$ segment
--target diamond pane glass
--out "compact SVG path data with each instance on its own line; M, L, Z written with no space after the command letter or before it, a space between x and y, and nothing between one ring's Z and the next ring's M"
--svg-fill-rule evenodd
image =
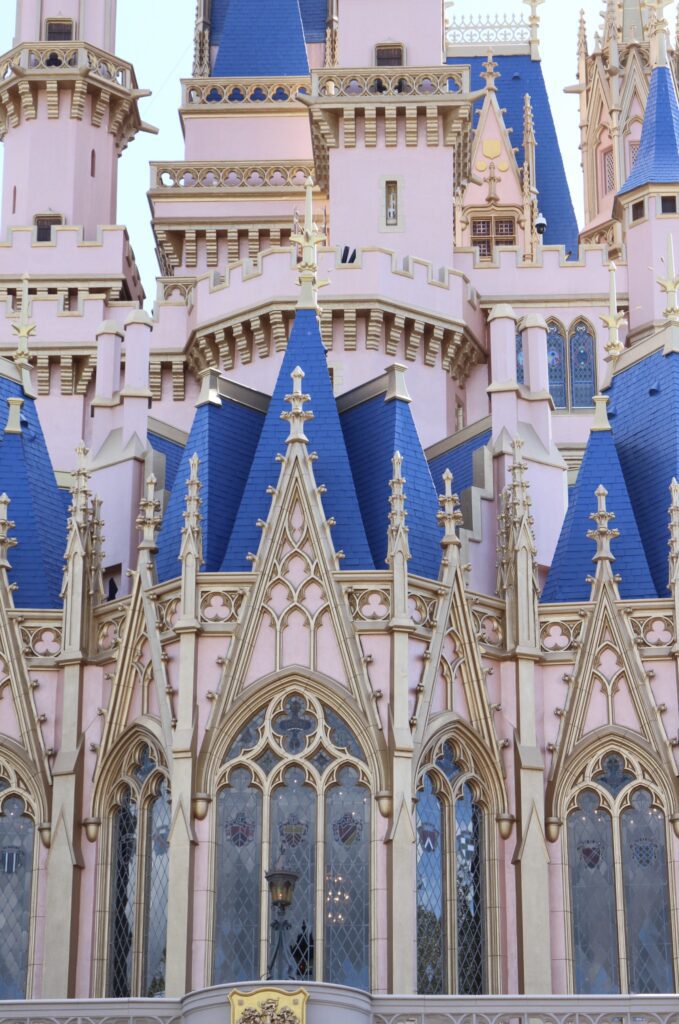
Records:
M629 992L644 994L657 994L674 992L665 827L665 818L661 811L653 807L651 794L646 790L638 790L632 795L631 804L621 815L621 840L629 980Z
M592 407L595 390L595 361L594 340L588 326L583 322L578 322L570 339L571 387L571 402L573 407Z
M576 994L616 994L620 992L612 827L610 815L599 806L599 798L592 791L585 791L579 796L577 808L569 814L567 828Z
M291 767L285 773L283 783L274 790L271 799L270 857L272 864L279 863L298 875L292 905L286 914L291 927L288 932L290 953L297 966L299 980L314 981L315 882L316 822L317 800L315 791L305 783L305 773L300 767Z
M486 961L485 918L483 868L483 814L473 798L473 792L466 784L455 804L456 865L457 956L458 995L479 995L485 991L485 965Z
M254 980L260 977L259 950L260 928L261 858L262 834L262 799L260 791L253 786L250 772L239 767L230 775L229 786L220 790L217 803L217 861L215 928L214 979L216 984Z
M329 708L324 706L323 710L327 724L330 728L330 739L333 745L338 749L347 751L350 755L361 761L365 762L366 758L362 748L352 731L340 717L333 711Z
M258 742L260 737L260 731L265 719L265 712L262 711L250 720L241 731L234 741L226 755L224 761L226 763L236 759L241 756L247 750L254 748Z
M7 796L0 810L0 1000L25 999L27 978L34 836L33 822L25 813L25 805L21 797Z
M624 759L618 754L612 753L605 756L602 763L602 771L598 773L594 776L594 780L601 786L608 790L613 796L617 796L625 786L634 781L635 775L625 770Z
M559 327L553 323L549 325L547 338L548 356L549 389L556 408L566 408L568 403L567 398L566 375L566 345L564 337Z
M300 696L291 696L285 703L283 713L277 716L272 724L276 734L282 737L282 744L287 753L294 755L301 753L306 745L307 737L315 733L317 726L316 717L307 709L305 700Z
M145 938L142 988L141 995L145 997L160 997L165 995L165 982L169 864L169 833L171 821L171 809L167 785L163 780L157 796L150 806L147 813L146 860L144 933Z
M524 359L523 344L523 337L521 332L517 332L516 337L516 354L517 376L517 381L520 385L525 383Z
M131 997L137 868L137 834L138 816L137 805L127 789L113 820L111 910L110 915L108 996L114 998L126 998Z
M368 790L359 783L359 773L353 768L344 768L340 773L338 783L327 791L325 798L325 880L324 884L325 946L325 981L365 990L369 989L370 889L369 865L370 861L370 800Z
M417 907L417 976L418 992L427 995L443 994L446 989L444 877L443 844L443 816L441 803L435 793L430 779L426 775L417 805L417 868L416 885Z

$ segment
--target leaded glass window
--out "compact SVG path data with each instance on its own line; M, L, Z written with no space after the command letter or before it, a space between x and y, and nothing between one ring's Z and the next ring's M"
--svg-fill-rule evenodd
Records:
M559 409L567 408L568 403L566 354L566 344L562 328L552 321L548 326L547 342L548 356L549 389L555 405Z
M421 994L443 994L449 992L467 995L483 994L487 989L486 884L484 858L484 815L452 744L446 741L434 761L436 771L430 770L423 777L416 810L417 862L417 966L418 990Z
M614 994L618 993L659 994L674 992L673 950L668 873L667 822L656 795L640 781L645 776L640 767L615 750L603 756L585 775L585 787L579 794L568 816L568 860L575 990L578 994Z
M0 1000L25 999L28 974L29 946L34 846L34 823L28 812L27 804L21 796L10 792L5 797L0 807ZM5 779L0 791L10 787Z
M516 332L516 358L517 380L518 383L523 385L525 381L524 350L523 352L523 336L521 332Z
M166 779L159 769L157 758L148 746L139 747L111 818L111 862L106 993L111 998L158 997L165 995L165 982L169 862L170 800Z
M583 321L577 321L570 337L571 404L575 408L579 408L592 406L595 389L595 349L594 340L590 327Z
M245 724L228 750L218 785L216 835L216 894L214 928L214 983L253 981L265 976L271 952L270 901L265 875L271 867L282 867L297 874L292 905L286 913L288 950L300 982L319 980L368 989L370 984L370 894L371 804L364 749L354 732L340 715L314 698L294 692L283 695ZM262 943L262 927L269 940Z

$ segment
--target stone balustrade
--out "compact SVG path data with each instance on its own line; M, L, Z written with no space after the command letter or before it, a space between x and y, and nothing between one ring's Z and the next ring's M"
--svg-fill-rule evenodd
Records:
M310 86L308 77L252 78L211 78L189 79L182 81L182 106L189 109L199 106L222 111L229 109L242 111L243 104L254 107L273 106L277 108L286 104L297 104L297 93L308 93Z
M128 89L137 89L137 82L132 65L92 45L76 41L63 43L49 42L22 44L6 53L0 64L0 85L13 77L44 73L46 76L61 72L82 74L85 69L94 77L101 79L110 85Z
M457 93L468 93L470 88L470 69L467 65L441 68L395 67L376 67L345 70L330 69L314 73L312 77L312 94L314 98L339 99L346 101L360 100L367 97L398 97L400 101L413 100L427 101L439 97L449 97Z
M217 163L213 162L171 162L151 162L151 189L163 192L174 189L193 192L198 191L238 192L248 189L275 190L297 194L302 190L308 177L314 174L313 164L288 161L264 161L256 163L234 162Z

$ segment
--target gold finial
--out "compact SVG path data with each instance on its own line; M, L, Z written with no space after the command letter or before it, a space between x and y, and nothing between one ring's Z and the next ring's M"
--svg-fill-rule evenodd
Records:
M642 0L642 7L649 11L650 16L649 25L651 43L655 48L654 58L652 62L653 67L668 67L668 50L669 24L665 16L665 9L673 4L674 0Z
M620 339L619 331L621 326L628 323L624 314L617 311L616 265L612 260L609 264L609 311L607 315L599 317L608 330L608 340L605 346L605 350L611 359L617 358L625 349Z
M136 524L141 533L141 539L139 545L139 551L145 550L151 553L157 552L157 532L160 525L160 502L156 495L157 479L152 473L147 479L144 495L140 503L140 510Z
M318 257L317 250L318 244L326 240L325 234L319 230L313 219L313 180L309 175L305 184L305 210L304 225L300 225L297 213L295 213L291 242L298 245L302 248L302 259L298 267L299 273L300 295L298 303L298 309L317 309L317 289L322 286L318 281Z
M679 309L677 306L677 291L679 288L679 277L676 271L673 237L669 232L667 238L666 275L656 280L662 291L666 292L667 300L667 306L665 310L665 315L670 319L676 320L679 316Z
M441 543L442 547L446 548L452 545L461 546L457 530L462 525L463 517L459 509L459 496L452 491L453 475L447 468L443 474L444 494L437 499L441 508L437 515L438 522L444 528L444 535Z
M22 277L21 304L20 317L18 322L12 325L13 329L17 335L17 349L12 358L21 375L25 390L30 391L30 356L28 344L28 339L37 331L37 324L29 322L29 276L25 273Z
M203 562L202 531L201 527L202 519L201 511L202 501L200 494L202 487L199 477L200 458L195 451L189 462L190 473L186 482L185 507L183 514L184 525L182 529L182 542L180 552L180 560L185 561L189 553L193 555L196 563L200 566Z
M604 486L600 484L595 493L597 500L597 511L590 514L589 518L596 523L596 528L587 532L588 539L596 542L596 552L593 559L597 567L595 577L588 577L588 582L594 585L597 580L603 577L617 586L621 578L617 575L613 575L611 566L615 559L611 550L611 541L616 539L621 535L618 530L610 527L610 523L615 517L615 513L607 511L607 502L608 492Z
M281 413L281 419L287 420L290 426L290 432L285 444L300 443L307 444L308 440L304 431L304 423L314 418L313 412L304 409L304 404L310 400L310 395L302 393L302 382L305 375L302 369L298 365L292 373L293 387L292 393L285 396L285 400L290 406L290 410Z
M404 488L406 481L402 474L403 458L400 452L396 451L392 459L392 478L390 482L390 492L389 539L387 559L388 564L393 565L396 556L399 552L405 561L411 558L408 539L409 530L406 525L407 513L405 506L406 498Z
M82 440L76 448L77 463L75 469L72 473L73 483L70 491L71 495L71 504L70 509L72 525L84 528L87 527L89 518L89 502L90 494L88 487L90 476L87 467L87 457L89 451Z
M530 7L531 12L529 17L530 35L531 60L540 60L539 45L539 39L540 17L537 11L538 7L545 3L545 0L523 0L523 3Z
M497 69L499 65L494 59L492 52L493 51L489 49L486 61L483 64L484 71L482 72L480 77L484 79L486 83L486 90L489 92L497 92L497 88L495 84L496 80L501 77Z

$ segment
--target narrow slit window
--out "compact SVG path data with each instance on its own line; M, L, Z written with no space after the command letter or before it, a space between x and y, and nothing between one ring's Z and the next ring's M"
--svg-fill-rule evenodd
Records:
M388 181L386 184L385 209L385 218L387 226L397 226L399 213L398 204L398 185L396 181Z
M46 37L47 41L72 41L74 37L74 23L70 20L51 20L46 23Z
M90 174L92 178L96 178L96 152L93 148L90 155Z

